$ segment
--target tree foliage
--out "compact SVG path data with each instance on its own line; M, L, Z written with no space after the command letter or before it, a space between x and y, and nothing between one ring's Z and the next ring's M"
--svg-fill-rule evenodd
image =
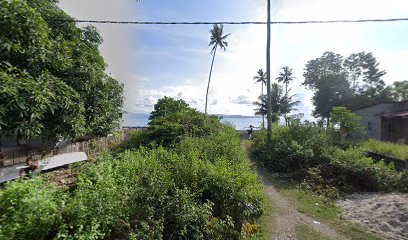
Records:
M285 86L285 94L288 95L288 87L289 83L295 79L295 77L293 77L293 74L292 69L287 66L286 66L282 68L282 72L280 72L278 77L275 79L279 81L277 82L282 82Z
M404 80L406 81L400 81L394 82L392 88L392 92L393 98L397 101L407 101L408 99L408 80Z
M315 106L314 115L318 117L328 118L333 107L338 106L348 107L352 109L386 101L392 100L391 95L391 88L386 86L382 78L387 73L379 68L379 64L376 59L371 53L361 52L352 54L346 58L339 54L331 52L325 52L321 57L308 61L303 75L305 78L303 85L314 91L313 101Z
M350 132L354 132L361 131L361 117L351 112L351 111L344 107L333 107L333 109L330 115L333 124L338 124L340 125L340 129L345 129L345 132L349 133Z
M280 72L278 77L275 79L279 81L277 82L282 82L285 86L285 94L286 100L289 100L289 93L290 89L288 89L288 87L289 83L295 79L295 77L293 77L293 74L292 69L287 66L286 66L284 67L283 67L281 72ZM287 101L287 104L285 104L286 108L286 110L284 110L285 124L288 125L288 120L287 113L291 112L290 111L287 107L289 106Z
M263 90L264 84L266 87L267 83L267 74L263 69L259 69L257 72L257 75L252 78L255 80L255 83L261 83L261 96L263 96L264 95ZM264 127L264 117L267 113L263 111L259 111L261 112L256 113L262 116L262 127Z
M315 117L328 118L334 106L346 106L350 101L350 91L349 84L343 75L327 75L322 77L316 85L317 87L314 94L312 100L315 107L313 114Z
M10 1L0 0L0 7L0 74L1 78L0 91L0 129L13 131L23 138L30 138L38 136L51 139L61 138L73 138L85 135L104 135L110 132L118 125L123 99L123 86L105 73L106 64L97 49L102 40L96 28L91 25L80 29L71 21L55 21L55 19L62 20L74 20L59 8L56 1L26 0L16 0Z
M154 109L151 113L149 117L149 120L153 121L152 120L160 118L167 117L173 114L176 114L180 112L184 112L189 108L187 103L183 100L181 99L177 100L170 97L165 96L164 98L158 100L158 102L154 105Z
M285 114L287 114L294 110L296 106L301 102L293 100L294 95L290 96L286 96L282 86L274 82L271 87L271 98L272 118L272 122L278 122L280 117ZM256 115L265 115L267 112L267 99L266 95L261 95L258 101L253 102L254 105L258 107L254 110Z

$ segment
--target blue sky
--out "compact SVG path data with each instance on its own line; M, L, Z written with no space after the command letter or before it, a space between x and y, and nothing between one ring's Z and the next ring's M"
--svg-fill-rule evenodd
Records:
M165 95L185 100L200 111L204 110L205 92L211 60L210 47L208 47L210 25L179 25L175 26L147 25L142 26L126 25L96 25L105 41L101 47L101 52L108 64L108 72L125 84L125 110L135 112L150 112L155 102ZM296 79L290 87L302 104L297 108L309 117L313 108L310 98L313 94L301 86L303 69L307 61L321 56L324 51L333 51L346 56L355 52L365 51L372 52L380 63L380 68L388 71L383 80L389 83L408 79L406 67L408 56L408 22L395 23L325 24L313 25L272 25L272 77L277 76L280 68L286 65L292 68ZM147 21L266 21L266 0L174 0L170 1L158 0L143 0L139 2L131 0L61 0L61 7L71 15L79 19L97 19ZM265 68L266 25L250 25L240 26L224 25L224 31L232 35L228 38L229 46L226 52L217 52L210 89L209 102L209 113L253 115L253 103L260 93L260 85L254 84L253 77L259 68ZM408 1L392 0L329 0L272 0L272 19L278 21L336 19L381 18L408 17Z

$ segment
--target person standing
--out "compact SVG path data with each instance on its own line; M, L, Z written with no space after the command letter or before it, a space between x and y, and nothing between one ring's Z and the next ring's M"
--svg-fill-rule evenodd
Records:
M252 135L254 127L253 125L250 125L248 131L248 135L249 135L248 139L252 139Z

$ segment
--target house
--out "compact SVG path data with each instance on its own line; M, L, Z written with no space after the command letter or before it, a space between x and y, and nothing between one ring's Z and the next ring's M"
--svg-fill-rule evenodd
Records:
M402 102L393 102L381 103L373 105L358 109L353 111L356 115L360 116L362 120L362 126L366 128L368 138L374 138L376 139L404 144L408 144L408 101L404 101Z

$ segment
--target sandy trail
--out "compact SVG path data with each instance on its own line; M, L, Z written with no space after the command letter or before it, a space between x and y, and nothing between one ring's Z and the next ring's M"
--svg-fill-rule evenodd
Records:
M267 194L274 207L277 208L271 216L272 220L271 226L274 230L273 235L269 238L277 240L289 240L298 239L296 234L295 227L300 224L304 224L309 226L318 231L324 235L332 238L342 240L347 238L338 233L338 232L329 226L325 224L320 222L315 219L304 214L298 211L292 203L290 202L280 193L277 190L269 179L271 174L264 168L257 166L256 169L259 176L261 176ZM246 152L246 146L245 142L248 140L242 140L242 147Z

